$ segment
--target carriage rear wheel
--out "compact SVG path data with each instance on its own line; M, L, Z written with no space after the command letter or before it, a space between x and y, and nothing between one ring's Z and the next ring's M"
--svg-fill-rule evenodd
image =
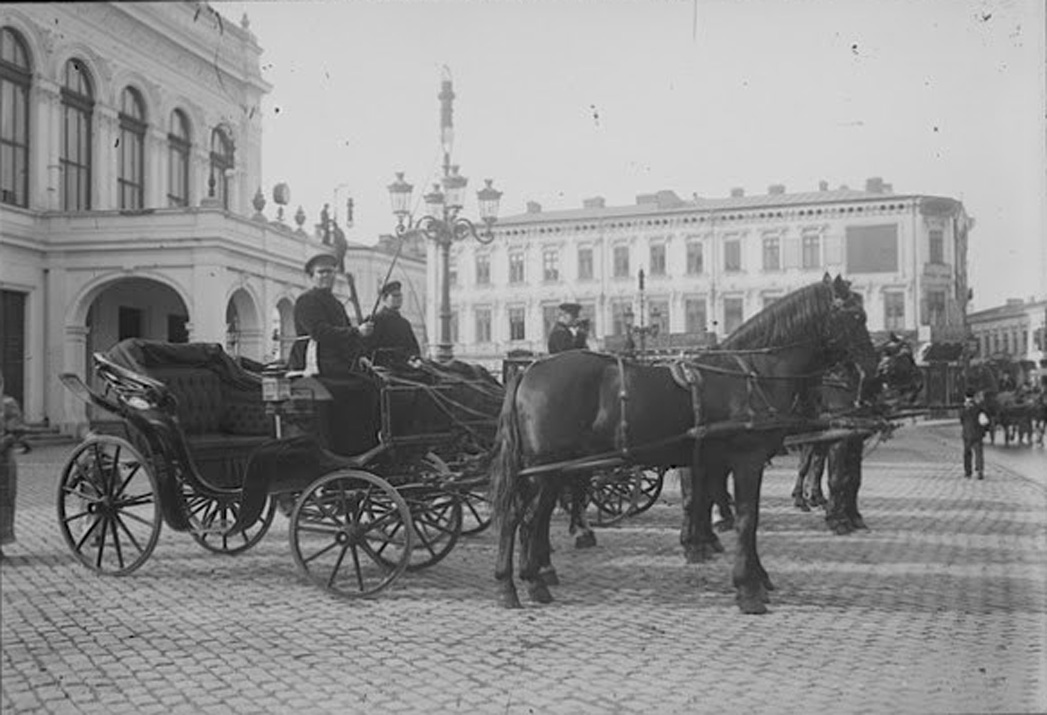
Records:
M156 477L139 451L127 440L112 435L93 435L76 448L62 471L57 496L59 528L68 546L79 561L96 572L118 576L127 575L139 568L149 557L155 548L161 531L162 522Z
M291 514L289 532L292 555L299 568L312 581L333 594L347 598L371 597L388 588L408 567L414 536L411 515L406 502L389 483L374 474L358 470L338 470L315 480L299 497ZM398 533L397 538L390 538L389 533Z
M435 486L423 485L406 485L397 489L408 505L414 532L413 546L407 570L416 571L433 565L444 559L455 546L462 532L463 516L462 500L459 494ZM407 526L403 524L392 524L387 536L392 540L402 540Z
M234 498L216 498L204 496L188 490L185 496L190 523L190 533L196 542L209 551L230 555L235 555L248 550L258 543L270 529L276 511L276 500L270 495L259 519L245 529L234 532L230 530L240 515L240 501Z
M664 482L665 468L627 467L595 474L591 481L590 498L596 509L596 517L592 523L597 526L607 526L617 523L626 517L641 513L651 508L661 494Z

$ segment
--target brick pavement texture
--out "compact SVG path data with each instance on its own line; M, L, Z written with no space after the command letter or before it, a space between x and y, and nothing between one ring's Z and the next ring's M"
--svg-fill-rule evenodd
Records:
M7 713L508 713L1022 713L1047 711L1047 490L991 461L986 482L963 479L958 438L949 430L911 426L867 455L861 506L871 530L845 537L831 536L819 515L797 512L789 502L796 457L779 458L766 476L760 533L761 557L777 586L768 616L742 616L734 606L728 558L697 566L684 564L678 543L679 495L671 479L658 506L598 535L597 549L573 550L562 514L554 521L554 559L561 577L554 604L505 612L495 602L492 573L495 544L490 532L465 541L441 564L403 577L390 592L373 601L339 601L297 576L282 515L260 545L237 557L224 557L202 551L189 536L165 530L149 563L126 578L98 577L79 566L60 539L53 503L58 471L71 447L47 447L22 458L16 543L2 566L2 712Z

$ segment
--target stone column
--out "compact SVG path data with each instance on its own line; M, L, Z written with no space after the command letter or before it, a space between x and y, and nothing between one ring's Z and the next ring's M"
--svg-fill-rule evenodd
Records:
M86 345L90 329L83 325L65 325L64 372L76 374L90 385L92 376L85 374L87 356ZM61 414L55 416L61 433L81 437L88 427L89 414L84 403L68 390L62 389Z
M59 85L41 77L34 83L30 111L30 126L39 126L41 131L30 144L29 165L30 176L29 191L29 207L40 210L60 210L61 182L60 155L61 149L61 127L62 109Z

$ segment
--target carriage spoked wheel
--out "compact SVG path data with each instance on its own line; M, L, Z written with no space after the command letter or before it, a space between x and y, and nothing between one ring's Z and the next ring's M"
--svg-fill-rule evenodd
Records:
M607 526L617 523L626 517L639 514L649 509L656 502L662 491L666 468L646 468L634 466L599 472L592 476L590 488L590 500L596 508L596 518L591 522L595 526Z
M434 485L419 484L402 486L397 490L406 502L410 511L414 534L413 543L407 570L416 571L436 564L449 554L461 536L463 519L462 499L458 493ZM387 534L391 540L402 540L408 527L404 524L394 524Z
M300 495L290 516L289 537L293 558L304 574L327 591L342 597L353 598L374 596L390 586L408 566L414 539L411 515L406 502L389 483L374 474L358 470L338 470L316 480Z
M190 532L193 538L199 545L212 552L230 555L235 555L248 550L258 543L270 529L276 510L276 500L270 495L259 519L253 524L242 530L231 531L240 513L240 502L234 498L214 498L201 495L188 488L184 494L190 523Z
M62 471L57 494L57 506L59 526L65 541L78 560L92 570L108 575L120 576L129 574L139 568L151 555L160 535L162 524L156 477L139 451L127 440L112 435L93 435L77 447Z
M485 487L478 484L455 484L453 488L459 496L462 503L462 519L461 536L471 536L481 533L490 526L492 519L492 510L489 497ZM450 464L434 452L429 452L422 459L423 463L438 475L452 476L455 471ZM461 471L466 473L470 472L468 464L456 465L462 467Z

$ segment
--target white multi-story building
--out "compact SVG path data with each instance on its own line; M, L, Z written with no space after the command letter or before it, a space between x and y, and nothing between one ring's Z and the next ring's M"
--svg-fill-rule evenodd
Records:
M977 357L985 359L1004 358L1025 363L1030 374L1047 376L1047 299L1010 299L1003 305L968 314L968 326L973 339L977 341Z
M84 425L85 410L54 378L63 371L89 375L89 355L127 337L218 342L240 355L261 360L284 348L293 334L293 302L308 283L302 263L322 245L300 206L293 217L267 219L261 186L262 100L270 88L259 72L260 48L246 21L230 22L204 2L144 3L80 3L0 5L0 364L8 392L20 400L30 421L46 420L70 433ZM366 312L393 256L379 249L350 245L345 265L354 275ZM406 278L408 315L420 326L424 312L424 259L401 257L394 277ZM289 192L280 184L272 195L285 203Z
M727 198L682 200L672 190L638 196L635 205L609 207L602 198L587 199L579 209L545 211L531 202L526 213L498 220L491 245L464 242L455 246L451 274L455 352L461 358L495 363L513 348L542 352L559 303L568 300L580 303L592 324L591 347L606 347L624 332L627 306L636 316L635 324L659 324L662 344L680 345L715 335L721 338L778 297L821 278L825 272L843 274L864 297L871 332L894 330L920 342L964 340L964 313L968 299L967 268L968 233L973 224L959 201L949 198L893 192L891 186L874 177L863 190L831 189L823 182L818 191L788 194L782 185L771 186L765 195L747 196L737 188ZM646 276L642 317L638 281L641 268ZM437 285L436 256L430 255L430 285ZM436 316L431 305L430 324L435 326Z

